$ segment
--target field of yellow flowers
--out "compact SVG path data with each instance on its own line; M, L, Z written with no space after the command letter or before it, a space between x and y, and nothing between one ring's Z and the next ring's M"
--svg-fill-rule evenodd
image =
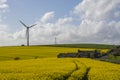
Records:
M14 47L0 47L0 61L10 60L14 60L17 56L20 60L28 59L43 58L52 58L50 57L54 58L52 57L56 58L59 53L65 53L72 52L76 52L79 50L77 49L84 50L95 50L95 48L75 48L61 47L55 47L41 46L32 46L28 47L24 46L25 47L16 46ZM108 51L108 49L99 49L100 51L104 53Z
M29 47L0 47L0 80L120 80L120 65L118 64L116 64L105 62L100 61L86 58L56 58L58 53L76 52L77 52L78 49L83 50L95 50L95 48L76 48L58 47L39 46L31 46ZM99 49L100 51L104 53L108 51L108 49ZM15 58L17 59L19 60L15 60Z
M0 64L0 80L120 80L120 65L116 64L94 60L85 58L66 58L62 59L54 58L43 58L39 59L24 60L10 61L1 61Z

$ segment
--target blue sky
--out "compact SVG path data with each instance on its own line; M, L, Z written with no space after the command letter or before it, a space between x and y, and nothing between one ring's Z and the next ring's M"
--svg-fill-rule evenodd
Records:
M26 30L24 26L20 24L19 20L21 20L28 25L37 24L37 25L30 29L30 44L34 45L37 44L37 45L44 44L54 44L54 40L56 36L57 40L58 45L59 44L76 43L89 43L110 44L120 44L120 0L33 0L0 0L0 46L11 45L17 45L26 44L26 36L25 38Z
M3 15L6 16L6 19L3 20L3 23L5 23L9 25L11 27L9 28L20 29L21 26L18 21L19 19L24 21L27 24L31 24L38 20L39 20L40 16L41 18L43 14L50 11L54 11L55 13L55 18L53 19L58 19L59 17L63 17L68 14L69 14L69 13L73 8L74 6L78 4L81 0L46 0L48 1L44 0L33 0L35 1L31 0L8 0L7 4L9 5L9 9L7 13ZM10 31L16 31L14 30L10 29L12 30Z

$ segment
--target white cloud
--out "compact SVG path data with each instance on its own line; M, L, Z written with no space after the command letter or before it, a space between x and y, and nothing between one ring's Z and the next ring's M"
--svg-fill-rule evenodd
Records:
M8 42L13 39L11 38L12 34L7 33L7 26L2 24L1 26L0 24L0 45L8 45L6 44L10 45L9 44Z
M0 4L0 9L4 9L9 7L8 6L7 4L2 4L1 6Z
M119 6L120 2L119 0L98 0L100 1L96 0L91 0L93 1L89 0L83 0L82 3L81 3L75 7L74 13L75 13L82 17L82 18L86 18L92 20L101 20L108 19L109 16L113 15L113 13L117 10L118 12L118 8L120 8Z
M0 9L5 9L9 7L6 3L8 1L6 0L0 0Z
M4 16L2 14L6 13L9 7L7 3L6 4L7 0L0 0L0 22L2 22L4 18Z
M82 3L80 3L75 7L73 12L75 12L73 13L79 16L80 23L81 22L79 27L78 28L78 32L80 36L84 36L84 38L82 37L80 37L81 40L80 41L90 42L107 43L118 43L120 44L119 38L118 40L120 33L119 35L119 31L116 28L116 26L119 22L120 24L120 20L118 16L119 16L120 2L119 0L91 0L93 1L89 0L83 0ZM117 26L117 28L120 27L120 26ZM113 23L114 21L114 25ZM92 36L92 40L91 38ZM86 39L87 38L89 39Z
M0 3L4 3L8 1L6 0L0 0Z
M0 31L5 31L7 27L6 25L0 24Z
M116 44L120 44L120 22L120 17L119 19L120 14L119 9L120 11L120 1L118 0L83 0L82 2L75 6L73 12L72 10L73 15L68 15L68 17L59 18L59 19L54 22L51 21L53 17L54 18L55 15L54 11L48 12L44 14L40 20L35 23L38 24L34 27L30 29L30 43L33 44L53 44L54 42L54 38L57 37L58 44L59 43L80 43L84 42L89 43L101 43ZM12 34L8 33L4 30L4 26L3 28L0 28L1 31L5 31L3 32L1 32L0 36L3 35L8 37L4 37L1 40L1 41L6 40L12 44L20 45L26 42L25 37L25 29L22 29L22 30Z
M54 12L52 10L51 12L47 12L46 15L45 13L41 19L42 22L45 22L49 20L54 17Z
M71 23L72 21L72 17L68 17L66 18L62 18L58 19L58 22L56 23L61 24Z

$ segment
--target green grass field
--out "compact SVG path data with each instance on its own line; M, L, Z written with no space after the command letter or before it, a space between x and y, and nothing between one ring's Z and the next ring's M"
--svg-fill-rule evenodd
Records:
M85 58L61 58L63 59L57 58L57 54L61 53L76 52L77 52L78 49L83 50L93 50L98 49L102 52L104 53L108 51L110 48L104 47L104 48L99 46L99 48L97 47L98 48L91 46L93 47L86 47L88 48L80 47L81 46L73 48L75 46L73 45L72 47L56 46L51 45L49 46L29 46L31 47L22 46L16 47L18 46L10 47L0 47L0 80L120 80L120 65L118 64L114 64L106 62L99 61ZM19 60L15 60L15 58L19 58Z
M115 45L111 45L101 44L57 44L55 45L43 45L46 46L59 47L65 47L78 48L90 48L103 49L110 49L115 48Z

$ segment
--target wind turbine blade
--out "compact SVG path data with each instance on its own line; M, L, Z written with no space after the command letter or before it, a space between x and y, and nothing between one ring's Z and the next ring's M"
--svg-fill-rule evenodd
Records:
M36 26L38 24L35 24L29 27L30 28Z
M20 20L19 20L21 24L25 26L26 27L28 26L25 24Z

